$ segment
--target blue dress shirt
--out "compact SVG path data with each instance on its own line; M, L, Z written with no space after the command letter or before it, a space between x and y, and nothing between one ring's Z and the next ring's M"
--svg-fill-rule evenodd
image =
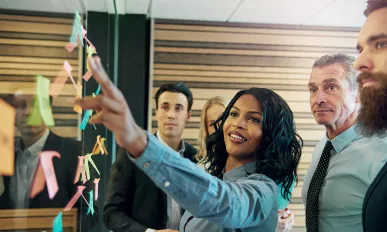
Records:
M242 229L238 231L275 231L277 223L277 185L269 178L261 174L252 174L248 176L242 176L235 181L223 181L205 172L202 168L180 156L177 152L170 148L161 144L154 136L148 133L148 144L141 156L135 160L135 164L147 174L155 183L159 187L170 196L183 208L189 211L194 217L204 219L214 224L219 228L224 228L224 231L231 231L227 229Z
M318 223L320 232L338 231L343 232L359 232L363 231L362 224L362 209L364 197L367 190L373 180L384 165L387 158L387 140L380 138L364 138L357 133L354 125L331 140L333 147L331 154L330 162L327 170L327 174L324 180L319 197L319 219ZM306 174L302 190L302 199L305 205L310 182L319 162L324 147L329 138L324 137L315 147L309 169Z

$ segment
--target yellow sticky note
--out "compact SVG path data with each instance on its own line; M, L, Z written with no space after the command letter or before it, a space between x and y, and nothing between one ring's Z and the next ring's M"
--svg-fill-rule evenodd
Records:
M0 145L0 175L6 175L10 176L14 174L14 154L15 156L14 147L14 136L15 114L15 109L4 101L0 99Z
M90 67L89 66L89 61L88 63L89 59L93 56L91 55L97 52L96 51L94 47L92 46L87 46L87 52L88 54L86 64L87 62L87 70L90 71L91 71Z
M55 125L52 113L52 109L51 107L49 95L50 85L50 81L49 79L42 76L38 76L37 79L37 93L39 104L39 108L41 116L46 126L53 126Z
M79 105L75 105L73 109L73 110L79 114L82 114L82 109ZM78 88L80 91L81 93L82 91L82 85L78 82L77 84ZM78 92L76 95L76 99L82 98L82 96L79 96Z

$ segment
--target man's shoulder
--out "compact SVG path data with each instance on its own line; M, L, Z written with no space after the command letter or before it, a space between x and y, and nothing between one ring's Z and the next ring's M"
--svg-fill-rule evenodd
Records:
M190 156L188 157L191 158L197 154L198 153L198 149L195 148L195 147L188 143L184 141L185 147L185 151L184 153L187 158L189 158L186 156Z

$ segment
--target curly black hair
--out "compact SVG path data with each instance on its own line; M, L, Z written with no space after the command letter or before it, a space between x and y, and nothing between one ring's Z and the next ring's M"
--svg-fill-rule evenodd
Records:
M264 174L273 180L277 185L281 185L281 193L284 198L289 200L291 194L290 190L294 181L298 182L297 169L302 154L303 141L296 131L292 112L290 108L283 98L271 90L263 88L252 88L239 91L230 102L223 113L214 124L216 131L207 138L207 156L206 161L211 164L206 170L214 176L219 176L224 169L228 157L224 141L223 130L224 123L229 116L231 109L239 98L246 94L252 95L260 102L263 111L262 132L263 136L262 141L257 147L254 153L256 160L256 173Z

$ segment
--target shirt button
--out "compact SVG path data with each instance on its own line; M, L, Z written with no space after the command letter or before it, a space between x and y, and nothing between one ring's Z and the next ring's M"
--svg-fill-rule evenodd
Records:
M168 181L164 181L164 187L169 187L170 186L170 182Z
M149 162L145 162L143 166L145 168L149 168L150 164Z

